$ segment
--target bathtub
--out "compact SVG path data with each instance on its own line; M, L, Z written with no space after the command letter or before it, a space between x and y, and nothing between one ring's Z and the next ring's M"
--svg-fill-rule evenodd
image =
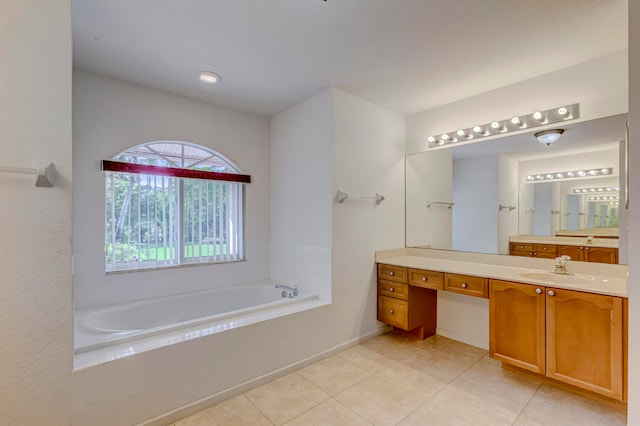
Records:
M282 289L274 288L277 282L269 280L199 292L188 293L127 303L77 310L74 319L74 369L80 368L128 356L148 350L212 334L307 309L318 302L318 295L302 291L293 298L284 297Z

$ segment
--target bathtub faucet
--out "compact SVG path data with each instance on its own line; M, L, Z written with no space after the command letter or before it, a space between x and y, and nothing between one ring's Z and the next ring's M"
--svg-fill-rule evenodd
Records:
M297 285L293 287L288 286L281 284L276 284L274 288L278 288L283 289L282 294L282 298L292 298L298 295L299 291Z

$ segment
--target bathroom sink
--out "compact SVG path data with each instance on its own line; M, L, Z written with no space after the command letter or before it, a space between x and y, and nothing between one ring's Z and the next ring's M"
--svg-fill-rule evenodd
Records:
M526 278L538 280L549 281L553 281L562 283L575 284L586 284L595 280L595 278L591 277L568 275L556 274L552 272L523 272L518 275Z

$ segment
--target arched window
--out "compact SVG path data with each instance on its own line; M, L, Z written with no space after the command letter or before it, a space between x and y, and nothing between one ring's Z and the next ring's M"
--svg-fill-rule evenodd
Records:
M221 154L201 146L178 141L157 141L139 145L128 149L115 156L111 161L103 161L102 169L106 171L105 216L105 266L107 272L162 267L187 264L228 262L244 259L243 224L243 183L249 182L249 176L239 174L238 168Z

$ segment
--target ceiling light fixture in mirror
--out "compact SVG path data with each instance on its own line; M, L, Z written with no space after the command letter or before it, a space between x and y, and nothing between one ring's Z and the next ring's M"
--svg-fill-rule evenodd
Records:
M561 180L581 178L612 175L613 171L612 166L607 168L601 168L572 171L567 171L544 173L534 174L526 176L526 181L530 183L535 182L554 180Z
M492 136L514 132L529 128L533 128L572 120L579 118L579 104L575 104L558 107L543 111L537 111L530 114L514 116L512 118L495 121L487 124L474 126L469 128L465 128L436 135L432 135L427 138L430 148L440 146L452 144L463 141L480 140Z

